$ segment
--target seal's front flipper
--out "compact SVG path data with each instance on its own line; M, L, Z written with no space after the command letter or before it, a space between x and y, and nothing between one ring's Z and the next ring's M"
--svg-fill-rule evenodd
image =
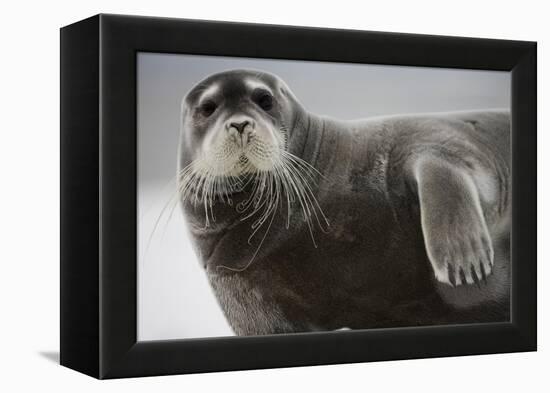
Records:
M482 210L477 189L471 177L466 171L439 159L428 157L418 161L414 169L415 178L417 182L420 205L421 222L427 253L437 280L451 285L472 284L485 278L491 273L494 256L492 242Z

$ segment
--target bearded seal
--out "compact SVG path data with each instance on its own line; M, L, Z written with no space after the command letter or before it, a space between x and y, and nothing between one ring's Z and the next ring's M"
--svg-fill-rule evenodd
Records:
M236 335L248 335L370 328L507 321L510 315L509 280L511 196L510 161L510 115L503 110L381 117L356 121L341 121L308 112L281 78L263 71L233 70L212 75L196 85L183 99L179 150L178 187L179 198L196 251L220 305Z

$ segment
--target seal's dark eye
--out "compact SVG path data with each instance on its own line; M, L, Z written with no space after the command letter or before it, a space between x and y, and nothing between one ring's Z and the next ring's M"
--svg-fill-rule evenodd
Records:
M273 105L273 98L270 94L266 93L262 93L264 94L259 95L256 102L263 110L268 111L272 109Z
M217 108L217 104L212 101L207 101L200 106L200 111L204 116L208 117L214 113Z

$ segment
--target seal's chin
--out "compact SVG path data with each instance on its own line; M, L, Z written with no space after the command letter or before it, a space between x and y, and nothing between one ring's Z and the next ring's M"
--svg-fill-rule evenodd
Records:
M219 176L235 177L258 174L272 171L275 169L276 165L280 158L273 156L266 158L248 154L242 152L235 160L231 160L233 163L222 164L222 172Z
M254 140L246 145L240 145L235 143L229 142L224 143L220 148L214 150L205 155L204 160L212 165L210 166L213 175L222 176L232 177L272 171L282 159L283 153L280 146L276 143L269 143L259 140Z

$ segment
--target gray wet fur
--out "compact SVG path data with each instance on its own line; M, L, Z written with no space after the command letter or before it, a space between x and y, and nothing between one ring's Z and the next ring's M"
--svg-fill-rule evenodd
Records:
M495 110L382 117L356 121L341 121L308 113L279 77L259 71L235 70L210 76L190 91L184 100L178 166L184 168L194 157L194 144L201 139L201 127L209 127L191 119L198 94L213 83L219 84L221 96L238 91L242 98L235 105L235 111L246 111L251 105L242 86L246 78L257 78L272 87L278 106L273 121L286 134L288 150L321 172L313 191L330 223L327 233L315 228L316 249L304 221L295 213L287 230L285 213L278 214L253 262L246 266L260 241L256 237L249 245L250 221L242 222L234 206L218 203L214 206L217 221L206 229L203 209L183 200L182 206L196 251L220 305L236 335L249 335L332 330L346 327L351 329L507 321L510 315L510 227L511 205L510 150L510 116L507 110ZM235 203L247 195L236 194Z

